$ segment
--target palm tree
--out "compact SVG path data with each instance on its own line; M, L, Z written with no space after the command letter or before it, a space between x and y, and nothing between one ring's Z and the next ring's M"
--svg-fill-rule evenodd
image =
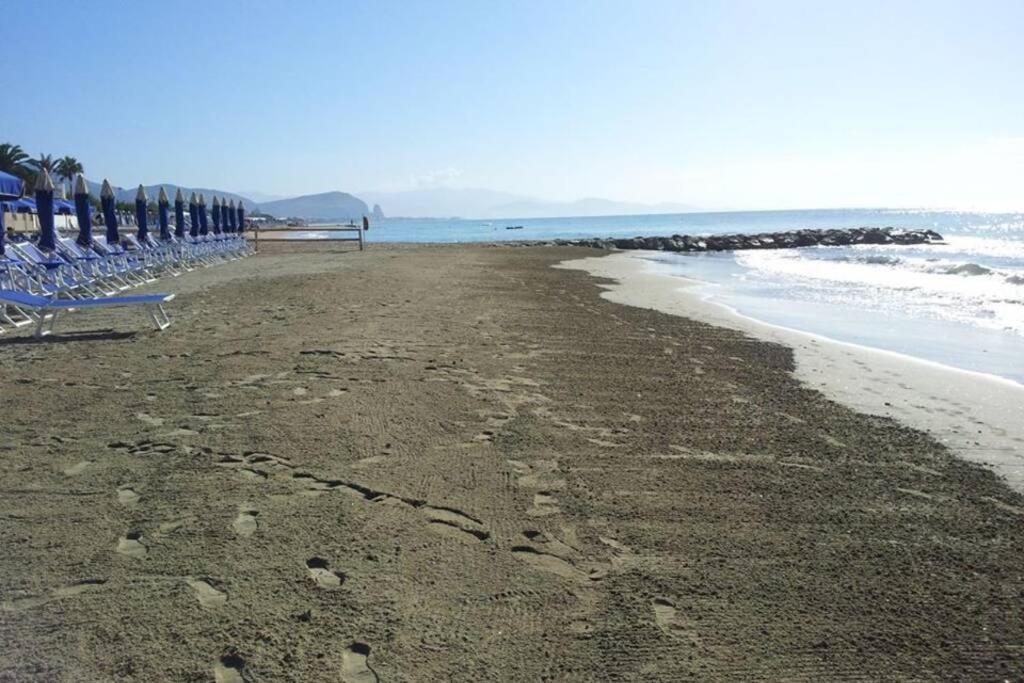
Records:
M28 162L36 171L37 173L45 170L52 174L55 169L55 162L52 155L48 154L40 154L38 159L33 159Z
M70 185L77 174L84 173L84 167L75 157L66 156L56 161L54 165L55 172L60 179L67 180Z
M75 157L65 156L55 162L54 169L59 178L69 181L73 180L77 174L84 173L84 167Z
M25 171L25 164L29 161L29 157L19 145L7 143L2 143L0 146L0 171L21 176Z

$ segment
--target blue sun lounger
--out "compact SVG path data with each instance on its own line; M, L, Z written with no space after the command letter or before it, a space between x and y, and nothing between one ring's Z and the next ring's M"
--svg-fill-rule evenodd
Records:
M175 294L158 294L64 300L9 290L0 290L0 304L9 304L29 312L38 318L34 337L39 338L52 333L59 313L83 309L139 305L147 306L151 318L158 331L165 329L170 325L170 320L162 305L173 299Z

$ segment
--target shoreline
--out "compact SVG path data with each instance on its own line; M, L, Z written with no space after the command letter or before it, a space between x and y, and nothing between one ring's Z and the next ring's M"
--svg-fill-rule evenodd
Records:
M1005 378L948 366L891 351L859 345L756 320L693 290L704 283L682 277L650 272L642 252L566 260L555 267L584 271L593 276L615 280L618 284L603 284L602 297L617 303L656 310L738 330L763 341L783 344L794 351L795 377L804 384L859 412L893 418L908 426L925 431L959 457L992 468L1013 490L1024 493L1024 425L1021 421L1019 406L1024 405L1024 386Z

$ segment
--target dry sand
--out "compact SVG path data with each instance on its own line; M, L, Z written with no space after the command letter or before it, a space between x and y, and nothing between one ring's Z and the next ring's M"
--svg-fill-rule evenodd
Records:
M378 247L347 254L312 246L266 249L261 256L161 281L159 288L177 293L169 331L152 333L136 310L69 317L56 344L0 339L3 408L0 435L0 680L82 681L751 680L1014 680L1024 675L1024 500L991 471L956 458L933 438L887 418L860 414L797 381L791 350L722 327L608 301L589 275L550 267L585 250L465 247Z

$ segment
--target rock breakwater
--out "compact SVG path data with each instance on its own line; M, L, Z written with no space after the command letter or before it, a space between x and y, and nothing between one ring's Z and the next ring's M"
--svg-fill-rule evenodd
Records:
M779 232L752 234L730 234L699 236L682 235L622 238L601 238L532 242L528 244L590 247L599 249L648 250L683 252L695 252L790 248L814 246L844 246L864 244L877 245L891 244L910 245L937 243L943 240L942 235L930 229L905 229L889 227L864 227L840 229L807 229Z

